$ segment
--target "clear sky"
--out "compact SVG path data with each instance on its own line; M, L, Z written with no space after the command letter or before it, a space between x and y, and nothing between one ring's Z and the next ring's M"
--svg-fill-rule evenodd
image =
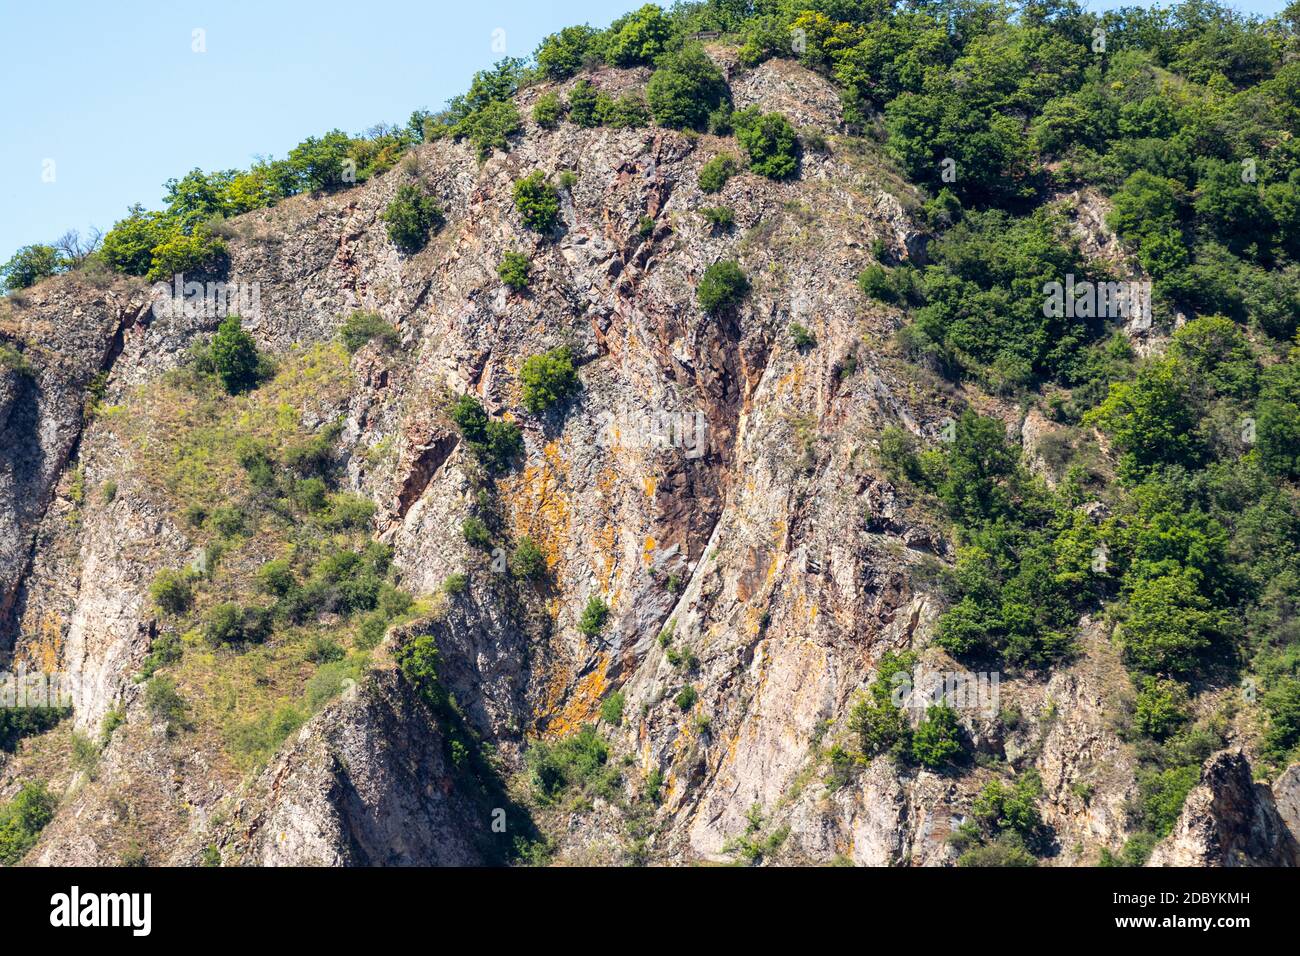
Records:
M52 241L68 229L109 228L133 201L160 207L164 181L198 166L206 170L246 167L258 154L281 157L303 138L337 128L354 135L378 122L403 123L414 108L436 109L467 86L471 74L505 56L528 56L544 35L576 22L602 26L645 0L343 0L0 0L0 28L6 40L0 59L0 87L7 91L0 141L0 263L22 244ZM1239 0L1231 5L1247 12L1271 15L1285 7L1285 0ZM1092 0L1094 9L1118 6L1119 2Z

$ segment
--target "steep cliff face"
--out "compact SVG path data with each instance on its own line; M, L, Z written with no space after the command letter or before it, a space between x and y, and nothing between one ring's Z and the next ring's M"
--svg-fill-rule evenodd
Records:
M800 176L787 184L739 174L714 198L700 193L698 169L734 142L655 129L527 128L509 150L478 162L468 144L436 141L365 186L323 196L300 196L232 222L227 282L258 290L260 309L243 317L261 348L287 365L330 343L351 309L375 310L399 330L401 347L324 358L276 407L306 434L337 420L347 484L376 503L373 537L392 546L403 587L432 600L449 576L469 570L469 583L414 629L436 638L444 680L470 732L496 749L504 782L498 800L468 797L448 756L448 730L386 657L411 631L389 636L373 671L293 732L263 770L233 761L201 722L179 734L159 722L136 678L163 626L147 592L158 571L206 561L205 543L178 516L174 487L151 470L171 422L158 407L161 383L219 316L152 309L149 290L124 280L102 290L59 277L6 306L0 332L22 343L34 375L1 368L0 644L19 661L74 677L73 718L0 763L0 797L38 774L63 798L31 861L109 864L140 850L150 861L267 864L492 863L503 805L525 797L518 774L530 739L557 740L598 719L602 699L621 688L626 719L606 728L630 792L653 778L661 789L640 853L665 862L736 859L738 845L773 861L946 865L958 858L951 841L981 786L1007 768L1038 770L1055 862L1086 863L1123 842L1136 761L1110 718L1128 683L1103 626L1084 622L1079 661L1054 673L1003 679L999 703L961 716L976 759L961 775L899 769L882 759L842 780L831 779L826 748L846 734L846 716L887 650L919 649L922 676L961 669L928 641L940 603L930 581L953 552L940 527L883 478L875 448L887 424L933 441L956 397L889 344L900 317L858 294L853 283L875 241L900 260L923 254L914 193L863 140L841 136L837 93L825 80L781 60L747 72L720 53L738 107L756 103L832 136L827 152L806 151ZM545 553L547 584L519 584L466 544L460 528L482 490L470 452L447 416L447 397L467 393L524 428L523 465L494 483L505 538L531 537ZM1289 835L1242 763L1230 814L1211 767L1202 787L1223 848L1280 862ZM607 801L549 827L559 858L622 862L635 835ZM423 251L405 257L389 242L381 215L400 184L418 179L440 200L449 220ZM566 343L578 357L582 391L539 417L524 411L518 375L526 357ZM512 184L531 171L576 173L553 235L529 233L511 202ZM720 317L701 313L694 288L708 265L736 258L754 285L747 302ZM523 294L505 288L495 272L504 252L525 250L535 279ZM108 716L121 721L92 768L69 758L74 734L97 735ZM186 688L212 708L259 689L197 680ZM610 623L594 638L577 627L590 595L609 602ZM644 70L599 72L596 84L612 91L645 83ZM713 229L696 210L720 202L734 209L734 229ZM792 321L815 334L816 348L795 347ZM97 373L108 373L91 412L85 398ZM1015 409L987 405L1018 429ZM1183 822L1174 843L1201 825Z

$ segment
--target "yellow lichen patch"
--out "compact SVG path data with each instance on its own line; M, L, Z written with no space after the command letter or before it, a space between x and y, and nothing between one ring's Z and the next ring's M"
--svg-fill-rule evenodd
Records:
M646 565L652 565L654 558L654 553L656 546L656 540L651 536L647 536L643 546L643 559Z
M645 493L648 498L654 498L657 487L657 479L653 476L646 476L643 480Z
M595 721L601 701L608 688L607 669L609 661L608 655L601 654L595 667L577 682L572 691L566 695L561 692L563 703L556 711L542 716L546 719L543 736L548 739L563 738L576 732L584 725Z
M61 668L63 645L63 622L61 616L49 609L42 616L31 637L19 645L20 659L32 668L45 673L53 673Z
M556 442L545 445L542 464L527 466L518 477L502 484L503 494L515 535L528 535L545 554L548 570L561 562L569 546L570 503L563 489L567 470Z
M617 562L615 551L617 540L617 532L613 523L606 523L596 534L592 542L593 546L591 560L599 585L599 590L604 593L610 590Z

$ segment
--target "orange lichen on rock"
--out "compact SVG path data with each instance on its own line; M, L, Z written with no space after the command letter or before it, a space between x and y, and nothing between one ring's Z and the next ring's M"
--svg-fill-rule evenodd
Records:
M509 518L515 534L529 536L544 553L548 569L552 569L562 562L569 547L571 504L563 488L567 483L567 468L556 442L550 442L544 448L542 464L527 466L518 477L502 483L503 496L508 506Z
M543 725L542 736L547 739L559 739L575 733L585 724L592 723L597 719L600 703L608 688L607 670L609 662L609 655L601 653L597 658L597 662L590 672L581 677L570 691L568 677L559 673L553 675L547 686L547 696L538 720Z

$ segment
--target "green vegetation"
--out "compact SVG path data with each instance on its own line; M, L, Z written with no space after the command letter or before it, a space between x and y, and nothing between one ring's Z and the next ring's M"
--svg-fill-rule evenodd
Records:
M533 108L533 120L540 126L547 129L555 128L563 117L564 106L556 92L552 91L546 93L539 97Z
M816 347L817 343L817 339L813 333L800 323L792 322L789 328L791 338L797 349L802 350L810 349Z
M726 83L721 73L701 47L697 45L687 45L662 60L648 83L646 91L651 113L660 126L677 129L704 129L711 115L727 101L729 94Z
M559 223L560 200L557 190L549 184L541 171L537 170L515 183L513 191L514 203L528 228L543 233L553 230Z
M699 212L714 229L729 230L734 224L734 214L731 208L726 206L702 207Z
M523 536L519 540L510 560L510 569L515 577L526 580L538 580L546 573L546 561L545 554L537 544L528 536Z
M35 244L21 247L4 265L0 266L0 281L6 291L11 292L27 288L39 281L62 271L65 267L63 259L58 250L51 245L41 244Z
M594 595L589 598L578 623L578 630L587 637L595 637L599 635L605 626L610 610L609 606L598 596Z
M431 232L440 228L446 220L441 207L433 197L427 194L421 186L409 183L399 186L393 199L386 208L381 218L386 222L389 239L401 250L409 254L417 252L425 246Z
M850 730L857 738L861 752L867 759L886 754L897 760L911 759L912 732L906 713L894 699L896 690L906 682L910 683L910 675L915 662L915 654L886 651L878 664L875 678L869 687L867 696L856 704L850 713L848 724Z
M750 282L735 260L722 260L707 267L696 289L697 300L705 312L714 313L740 302L747 296L750 290Z
M497 272L503 283L515 291L521 291L528 288L531 268L531 261L525 253L514 251L506 251L497 268Z
M493 473L507 470L523 449L522 433L516 423L490 419L481 403L471 395L462 395L451 406L449 414L479 461L488 471Z
M931 770L940 770L952 763L963 751L956 714L952 708L940 705L927 708L925 717L914 730L912 736L912 757L920 765Z
M193 599L191 573L168 570L162 570L156 576L150 588L150 596L159 609L167 614L176 615L182 614L189 610Z
M339 331L339 339L350 354L354 354L371 341L377 341L384 349L396 349L400 344L400 335L397 329L378 313L355 309L344 322Z
M800 147L797 133L784 116L778 113L763 113L754 105L733 114L732 119L738 141L747 154L750 169L759 174L774 179L784 179L792 177L798 171Z
M724 153L711 159L702 166L699 173L699 186L704 193L717 193L724 187L726 183L738 170L738 163L734 156Z
M525 407L534 414L539 414L552 405L577 391L580 386L571 351L568 346L561 346L541 354L528 357L523 364L520 375L523 390L522 395Z
M0 806L0 865L11 866L18 862L36 842L40 833L53 817L58 801L43 783L25 783L11 801Z
M213 370L227 391L232 394L249 390L257 384L263 370L256 344L250 335L244 331L239 316L230 315L222 321L212 341L210 354Z
M620 691L616 691L605 698L601 705L600 716L603 722L616 727L622 724L625 701L624 694Z
M621 779L620 770L609 762L609 747L592 725L584 725L576 734L553 743L538 741L529 748L526 756L534 793L543 804L555 804L566 798L613 798Z

